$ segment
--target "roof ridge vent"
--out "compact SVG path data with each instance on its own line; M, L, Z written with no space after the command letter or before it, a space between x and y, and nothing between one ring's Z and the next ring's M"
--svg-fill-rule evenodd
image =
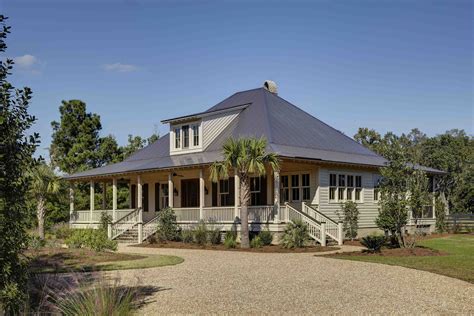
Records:
M272 93L276 95L278 94L278 91L277 86L275 82L270 80L266 80L263 85L265 89Z

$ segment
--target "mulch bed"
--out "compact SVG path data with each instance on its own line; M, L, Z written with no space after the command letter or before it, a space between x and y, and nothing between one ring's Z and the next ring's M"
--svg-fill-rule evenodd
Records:
M144 243L139 245L135 245L132 247L159 248L188 249L207 250L235 251L239 251L261 253L304 253L323 252L337 250L340 248L334 247L308 246L303 248L296 248L292 249L284 248L280 246L276 245L265 246L261 248L255 248L243 249L238 246L235 248L227 248L222 244L216 245L212 245L208 244L203 246L196 244L191 243L175 242L168 242L164 243Z
M371 253L366 251L360 252L349 252L341 254L329 254L326 256L374 256L397 257L402 257L425 256L443 256L448 254L434 249L422 247L416 247L414 248L384 248L378 253Z
M43 270L49 268L60 271L70 268L85 267L90 267L98 263L131 260L135 260L145 258L144 256L112 252L97 252L85 249L52 248L44 248L39 250L29 250L24 254L31 259L29 267L33 271Z

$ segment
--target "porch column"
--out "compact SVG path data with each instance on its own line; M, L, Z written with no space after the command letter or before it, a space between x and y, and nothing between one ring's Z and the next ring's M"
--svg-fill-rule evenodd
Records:
M74 209L74 184L72 183L70 183L69 192L70 211L70 222L73 217Z
M234 170L234 219L236 218L240 218L239 206L240 202L240 178L236 170Z
M274 173L274 213L275 211L274 221L275 225L280 223L280 174L277 170Z
M169 199L168 203L170 208L173 208L174 206L174 187L173 182L172 173L171 171L168 175L168 199Z
M113 178L112 186L113 190L113 202L112 200L113 220L115 221L117 218L116 219L117 201L117 179L115 178Z
M94 207L95 201L94 200L95 194L94 181L91 180L90 183L90 217L89 222L92 223Z
M199 198L200 216L200 220L204 219L204 211L205 189L205 182L203 174L203 169L200 169L199 172Z
M137 206L139 214L138 217L138 243L142 242L143 231L143 227L142 212L143 214L142 205L142 198L143 200L142 193L142 184L141 177L139 174L137 177Z
M107 188L107 184L104 180L103 185L103 191L102 206L102 210L106 210L107 206L106 200L107 196L107 191L106 193Z

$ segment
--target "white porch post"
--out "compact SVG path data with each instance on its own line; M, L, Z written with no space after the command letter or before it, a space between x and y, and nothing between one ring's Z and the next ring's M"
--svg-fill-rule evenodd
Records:
M113 198L112 205L113 215L113 219L114 221L118 219L116 218L117 202L117 179L115 178L113 178L112 186L113 190Z
M240 200L240 178L237 172L237 170L234 170L234 219L236 218L240 218L239 206Z
M94 202L95 193L94 182L92 179L90 182L90 217L89 222L92 223L94 208L95 200Z
M74 210L74 184L72 183L70 183L69 193L70 211L70 221L73 216Z
M343 245L344 238L343 233L343 223L344 222L340 221L338 223L338 245Z
M172 173L171 171L168 175L168 199L169 199L168 203L170 208L173 208L174 206L174 187L173 182Z
M204 211L205 189L205 182L203 174L203 169L200 169L199 172L199 207L200 213L199 211L200 219L200 220L204 219Z
M142 212L143 212L142 207L142 184L141 177L139 174L137 177L137 205L139 214L138 217L138 243L142 242L143 231L143 227Z
M436 219L436 201L435 196L436 180L435 176L433 176L433 180L432 197L432 218L435 219Z
M103 191L102 206L102 210L106 210L107 206L106 200L107 196L107 191L106 193L107 188L107 184L104 180L103 185Z
M278 171L275 171L274 174L274 213L275 211L274 221L275 225L280 223L280 175Z

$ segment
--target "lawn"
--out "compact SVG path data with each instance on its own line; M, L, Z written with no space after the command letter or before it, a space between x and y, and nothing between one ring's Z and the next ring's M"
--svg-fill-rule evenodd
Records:
M416 269L423 270L467 281L474 284L474 235L451 235L446 237L426 239L419 242L419 246L426 247L439 251L445 254L440 256L380 256L376 255L370 256L362 256L346 255L342 254L333 256L332 257L343 259L370 262L401 266Z
M71 272L100 271L135 269L158 267L178 264L184 261L182 258L174 256L158 255L141 255L127 254L112 252L99 252L83 249L49 248L44 248L37 251L28 251L27 255L30 259L30 271L34 273Z

